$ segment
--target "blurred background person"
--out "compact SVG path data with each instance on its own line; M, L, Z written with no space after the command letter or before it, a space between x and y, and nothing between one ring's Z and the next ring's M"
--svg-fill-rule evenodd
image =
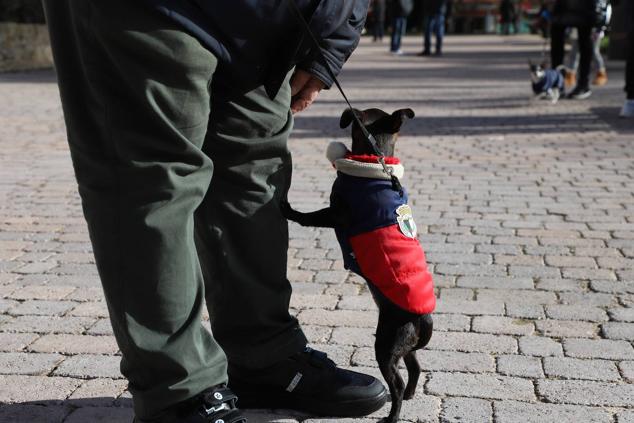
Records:
M634 0L626 0L625 10L628 18L627 21L628 38L625 79L626 85L625 84L626 99L619 115L624 118L634 118Z
M598 2L598 6L600 10L597 15L598 20L591 33L592 45L592 57L596 66L597 72L592 82L593 85L602 86L606 84L608 80L607 73L604 60L601 54L601 44L610 21L612 12L612 8L608 0L604 2ZM569 87L576 85L576 78L579 60L578 34L575 27L571 31L571 42L572 46L568 58L568 64L566 72L566 86Z
M516 35L518 31L517 24L517 14L514 2L511 0L502 0L500 4L500 16L501 30L503 35L509 35L511 24L513 27L514 32Z
M432 33L434 34L436 43L435 46L435 55L439 56L442 55L442 46L445 28L445 16L447 12L447 5L446 0L423 0L422 4L423 14L424 44L424 50L418 55L427 56L431 55L431 43Z
M590 97L591 93L589 79L591 62L593 54L592 31L598 21L598 9L596 3L604 0L556 0L552 12L551 39L551 65L553 69L563 64L566 27L573 27L577 29L578 40L579 62L576 85L572 91L565 96L569 99L584 99Z
M402 37L405 33L407 28L407 18L413 10L414 4L414 0L392 0L391 5L392 25L391 43L390 50L392 54L399 55L403 54L401 47L401 43Z
M386 7L386 0L372 0L370 3L370 8L368 18L370 21L372 29L373 41L376 42L381 42L383 38L384 34L385 25Z

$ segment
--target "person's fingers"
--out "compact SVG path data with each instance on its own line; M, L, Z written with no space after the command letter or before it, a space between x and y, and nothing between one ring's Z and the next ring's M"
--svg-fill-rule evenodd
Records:
M291 112L294 114L302 111L309 107L314 101L317 97L319 93L324 86L324 84L316 78L312 77L297 94L292 98L291 105Z
M296 70L291 78L290 84L291 86L291 96L294 96L298 94L306 84L313 76L308 72L300 69Z

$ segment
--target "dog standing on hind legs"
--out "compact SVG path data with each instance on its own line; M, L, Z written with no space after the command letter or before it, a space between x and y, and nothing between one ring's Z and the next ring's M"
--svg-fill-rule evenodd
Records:
M285 201L280 204L286 218L305 226L333 228L342 249L345 267L362 276L366 281L379 310L375 344L376 359L390 391L392 402L390 414L379 423L398 423L402 401L413 398L421 371L415 351L426 346L432 336L433 324L431 313L435 307L432 277L427 267L424 252L416 237L417 233L405 190L395 185L390 176L386 174L363 133L352 117L353 112L376 140L387 166L391 167L394 175L401 179L405 170L394 154L394 147L401 127L405 120L415 117L412 109L400 109L391 114L378 109L347 110L341 116L340 127L345 128L352 124L352 142L351 151L342 143L331 143L326 154L338 173L331 194L329 207L309 213L297 212ZM405 384L398 370L398 362L404 359L409 381Z

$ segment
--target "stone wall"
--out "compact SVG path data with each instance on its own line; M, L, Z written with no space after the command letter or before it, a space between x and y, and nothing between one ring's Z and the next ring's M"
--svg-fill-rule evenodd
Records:
M0 5L0 71L16 71L52 67L52 58L47 30L44 24L44 15L39 0L1 0Z

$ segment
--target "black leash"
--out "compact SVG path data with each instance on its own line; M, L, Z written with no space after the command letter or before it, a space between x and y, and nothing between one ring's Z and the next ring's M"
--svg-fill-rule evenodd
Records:
M361 130L365 138L371 146L378 159L378 163L382 165L383 170L390 178L394 190L398 191L401 197L403 196L403 188L395 174L393 168L387 166L385 162L385 157L378 147L377 142L373 135L366 128L357 116L352 106L330 66L322 51L319 42L311 30L309 25L294 0L287 0L288 5L296 17L302 28L316 49L318 57L334 82L350 110L354 121Z

